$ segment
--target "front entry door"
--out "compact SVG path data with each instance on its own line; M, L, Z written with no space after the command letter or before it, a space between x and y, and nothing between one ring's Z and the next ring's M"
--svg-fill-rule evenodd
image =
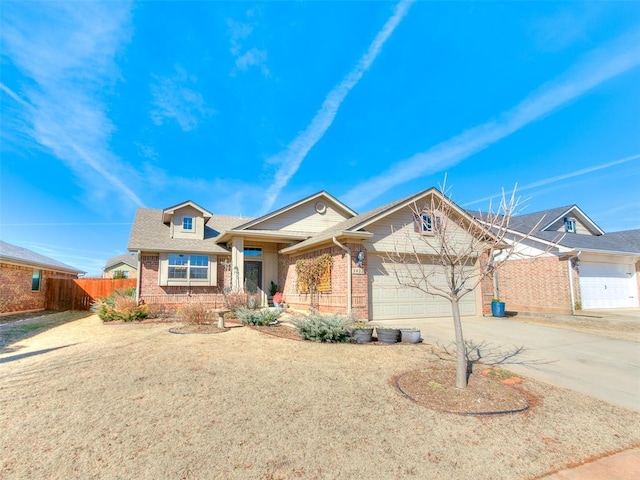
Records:
M245 285L248 292L254 294L258 292L258 290L262 290L262 262L258 261L245 261L244 263Z

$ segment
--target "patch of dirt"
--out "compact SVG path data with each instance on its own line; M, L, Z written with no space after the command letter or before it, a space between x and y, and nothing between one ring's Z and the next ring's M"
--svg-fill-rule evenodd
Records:
M302 341L302 339L295 329L290 326L282 324L276 324L278 325L264 326L251 326L250 328L266 334L297 341Z
M428 369L411 371L402 375L397 379L396 384L399 390L418 404L437 411L467 415L491 415L521 412L529 408L529 403L526 397L518 390L513 387L506 385L491 375L487 376L477 373L470 374L467 388L459 389L455 387L455 365L433 367ZM508 378L513 375L504 375Z
M189 324L175 327L174 327L169 330L171 333L182 334L210 334L223 333L229 331L231 327L220 328L216 325L208 324Z

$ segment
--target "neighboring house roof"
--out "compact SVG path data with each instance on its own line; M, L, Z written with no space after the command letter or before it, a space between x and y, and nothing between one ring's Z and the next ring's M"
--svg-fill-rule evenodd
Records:
M529 214L513 216L510 223L510 228L523 233L530 233L534 228L538 231L545 231L559 220L568 217L573 217L577 218L584 224L585 224L594 235L601 235L605 232L599 227L576 205L559 207Z
M137 210L130 236L128 247L130 251L144 250L145 251L172 252L217 253L226 254L230 251L223 246L217 244L217 239L222 233L235 227L247 221L247 217L237 217L212 214L205 226L204 239L170 238L170 226L163 222L163 215L166 210L141 208Z
M107 270L117 266L123 264L127 265L137 270L137 257L135 253L128 253L109 258L106 262L105 266L102 270Z
M554 244L569 249L607 253L640 255L640 230L634 230L606 233L599 227L576 205L570 205L512 217L509 224L509 230L515 233L525 235L530 234L530 240L540 240L549 244ZM567 217L575 217L588 227L594 235L561 232L547 229L561 219ZM468 211L477 218L482 218L483 213Z
M15 263L33 267L37 267L56 271L77 274L87 273L74 267L73 267L41 254L32 251L0 240L0 260L4 260L11 263Z

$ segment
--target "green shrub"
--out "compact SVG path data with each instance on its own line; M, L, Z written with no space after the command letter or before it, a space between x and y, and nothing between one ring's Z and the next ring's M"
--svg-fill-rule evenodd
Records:
M192 325L199 325L211 323L215 317L212 311L208 309L205 304L199 303L188 303L181 306L178 311L178 315L184 323Z
M149 311L147 305L137 305L135 298L135 288L129 288L116 290L107 297L101 298L92 303L91 310L99 316L99 318L105 322L116 321L120 320L125 322L138 321L142 320L147 317Z
M318 314L313 314L301 318L293 319L292 322L300 335L303 339L317 342L338 343L350 341L350 332L353 321L352 319L335 314L326 315Z
M248 325L266 326L276 321L282 311L279 309L273 309L269 308L260 310L253 310L248 308L240 307L236 309L235 314L236 318L240 320L243 324Z

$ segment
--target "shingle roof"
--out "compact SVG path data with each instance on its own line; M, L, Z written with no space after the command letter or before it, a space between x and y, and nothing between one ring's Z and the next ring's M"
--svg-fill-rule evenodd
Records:
M238 217L214 214L205 226L204 240L198 239L170 238L170 226L163 223L163 210L142 208L137 211L134 220L128 245L130 251L142 250L147 251L182 252L207 253L230 253L225 247L218 245L216 241L220 234L239 225L248 221L247 217Z
M523 215L515 216L510 219L509 229L524 234L529 234L537 225L537 231L533 232L532 239L538 239L572 249L581 249L613 253L625 253L640 255L640 230L634 230L606 233L599 235L591 235L571 233L564 234L556 231L542 231L544 227L573 209L583 215L585 220L592 223L597 230L601 229L594 223L575 205L569 205ZM481 212L467 211L477 218L481 218Z
M77 274L86 273L83 271L41 254L32 251L0 240L0 258L10 261L14 261L25 265L40 267L58 271L68 272Z
M137 268L137 258L135 253L127 253L110 258L106 261L105 265L104 270L120 264L125 264L133 268Z

